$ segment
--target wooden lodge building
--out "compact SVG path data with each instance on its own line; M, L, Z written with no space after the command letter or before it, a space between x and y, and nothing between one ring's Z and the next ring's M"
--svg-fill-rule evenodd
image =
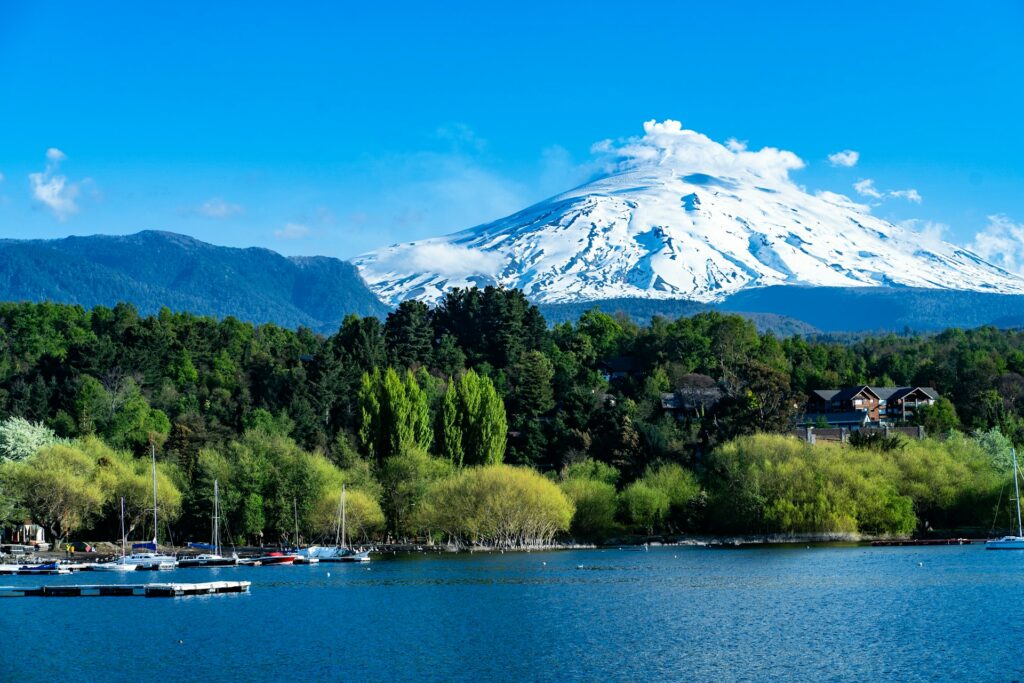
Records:
M864 428L891 426L911 422L918 407L935 404L940 395L931 387L883 387L855 386L838 389L822 389L811 392L804 415L799 424L803 426L823 426L853 430Z

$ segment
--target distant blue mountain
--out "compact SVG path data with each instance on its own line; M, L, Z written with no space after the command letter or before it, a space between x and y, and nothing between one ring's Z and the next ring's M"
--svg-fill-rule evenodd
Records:
M369 290L352 264L330 257L287 257L263 248L238 249L212 245L186 236L166 232L146 231L131 235L74 237L55 240L0 240L0 301L51 301L91 306L131 302L143 313L154 313L164 306L174 310L219 317L231 316L256 323L271 322L290 327L305 326L324 333L336 330L344 316L351 313L384 317L389 309Z
M539 306L549 322L572 320L585 310L596 307L608 313L623 312L640 321L645 321L656 315L671 318L707 310L740 313L752 319L761 328L783 334L823 332L869 332L913 330L918 331L934 331L954 327L969 328L990 325L1001 327L1024 327L1024 296L941 289L894 287L849 288L774 286L741 291L714 305L684 300L664 300L629 298L565 304L549 304Z

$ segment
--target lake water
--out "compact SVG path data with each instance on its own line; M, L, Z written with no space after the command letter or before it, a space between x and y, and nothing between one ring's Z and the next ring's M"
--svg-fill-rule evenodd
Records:
M814 548L596 550L541 553L386 557L366 564L183 570L128 575L86 574L52 577L0 577L3 585L251 579L250 594L181 598L20 598L0 600L0 680L204 681L209 680L407 681L590 680L1009 681L1024 677L1024 552L993 552L978 546L911 548L818 547ZM57 669L44 666L47 660L63 662Z

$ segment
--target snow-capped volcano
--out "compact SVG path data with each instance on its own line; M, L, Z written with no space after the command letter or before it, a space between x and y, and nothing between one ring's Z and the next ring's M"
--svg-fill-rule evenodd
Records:
M384 300L393 304L410 297L434 303L451 287L494 284L522 289L536 303L561 303L629 297L717 301L744 289L777 285L845 287L916 287L1024 294L1024 280L961 247L931 239L871 215L867 207L835 193L810 194L791 180L788 172L804 164L794 153L771 148L750 152L737 143L722 145L673 121L645 123L645 135L616 145L604 143L596 148L615 159L604 176L497 221L443 237L390 246L353 259L368 284Z

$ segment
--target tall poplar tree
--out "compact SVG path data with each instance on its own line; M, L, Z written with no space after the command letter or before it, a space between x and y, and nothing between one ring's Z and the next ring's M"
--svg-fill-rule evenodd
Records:
M450 378L438 413L437 437L436 441L440 455L459 467L463 465L464 452L462 444L462 430L456 382Z
M429 448L432 440L429 399L411 372L406 372L404 379L391 367L382 373L379 368L375 368L372 374L364 372L357 396L359 428L358 435L361 446L370 455L381 460L392 455L396 455L411 447Z
M458 379L450 381L441 405L438 429L438 440L441 454L457 465L477 465L502 463L505 454L507 431L507 421L503 402L490 379L469 370Z

